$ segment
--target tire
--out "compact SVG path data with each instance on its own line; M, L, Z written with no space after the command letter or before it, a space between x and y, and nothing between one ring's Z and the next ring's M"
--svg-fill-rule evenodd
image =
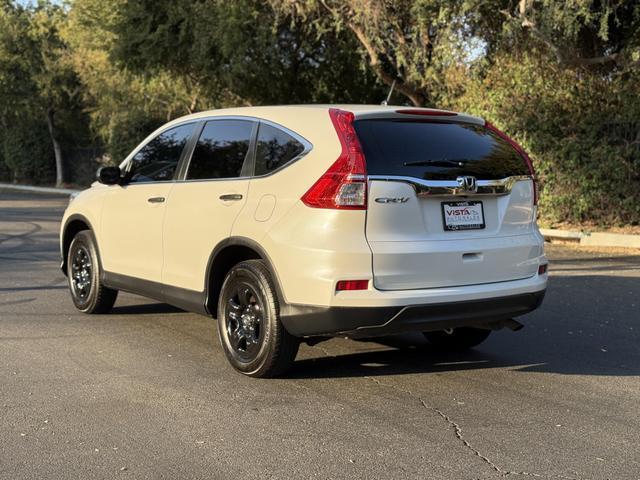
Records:
M222 347L231 365L239 372L250 377L268 378L281 375L292 366L299 347L299 339L289 334L281 323L279 315L279 305L274 284L268 269L262 260L248 260L235 265L227 275L222 286L218 306L218 332Z
M489 337L491 330L487 329L474 328L470 327L461 327L446 331L441 331L423 332L423 334L429 342L438 349L450 351L460 351L472 348L478 345L484 341Z
M118 291L105 287L101 281L101 266L94 238L90 231L85 230L77 233L71 242L67 256L67 275L71 296L75 307L83 313L93 314L108 313L115 303Z

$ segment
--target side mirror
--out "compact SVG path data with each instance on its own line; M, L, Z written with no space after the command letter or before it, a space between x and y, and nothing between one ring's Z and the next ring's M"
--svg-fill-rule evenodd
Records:
M98 169L97 174L97 180L101 183L107 185L112 185L120 183L122 175L119 167L115 166L103 166Z

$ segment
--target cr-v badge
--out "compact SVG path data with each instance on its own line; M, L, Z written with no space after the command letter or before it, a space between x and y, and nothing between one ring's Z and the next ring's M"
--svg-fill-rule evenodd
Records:
M386 204L391 203L406 203L409 199L409 197L380 197L375 199L375 202L380 203Z

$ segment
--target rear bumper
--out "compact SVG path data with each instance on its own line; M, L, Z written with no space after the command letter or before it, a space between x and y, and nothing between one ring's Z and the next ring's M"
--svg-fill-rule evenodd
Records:
M404 306L354 307L326 307L287 305L282 308L281 315L284 326L291 334L299 337L347 335L353 337L370 337L412 331L432 331L465 326L485 326L528 313L539 307L544 297L546 289L533 292L499 297L463 301Z

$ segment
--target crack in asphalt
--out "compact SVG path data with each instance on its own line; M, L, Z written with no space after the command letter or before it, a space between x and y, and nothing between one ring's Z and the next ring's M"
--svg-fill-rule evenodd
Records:
M502 477L512 476L525 476L539 478L549 478L549 476L542 475L537 473L522 471L505 470L499 466L473 446L463 435L463 428L449 416L441 410L426 403L423 398L406 388L393 384L382 382L374 377L368 376L364 376L364 378L374 383L379 386L389 388L418 400L421 406L428 411L435 413L443 419L454 433L457 440L461 442L467 450L471 452L477 457L482 460L485 464ZM338 358L324 348L314 344L312 347L318 349L326 356L332 358ZM577 477L573 477L557 474L551 476L558 479L565 480L582 480Z
M456 438L468 449L476 456L478 457L495 471L498 473L504 473L502 469L469 443L470 442L463 437L462 427L454 421L445 413L439 409L428 405L421 397L417 397L424 408L436 413L447 422L454 431Z
M476 456L478 457L494 471L504 476L505 476L511 472L506 472L484 455L477 449L470 444L463 436L462 429L459 424L454 421L445 413L441 410L426 403L420 396L405 388L392 384L382 382L375 377L365 376L365 378L373 382L379 386L390 388L399 392L417 399L422 407L427 410L436 414L446 421L453 431L457 439L469 450Z

